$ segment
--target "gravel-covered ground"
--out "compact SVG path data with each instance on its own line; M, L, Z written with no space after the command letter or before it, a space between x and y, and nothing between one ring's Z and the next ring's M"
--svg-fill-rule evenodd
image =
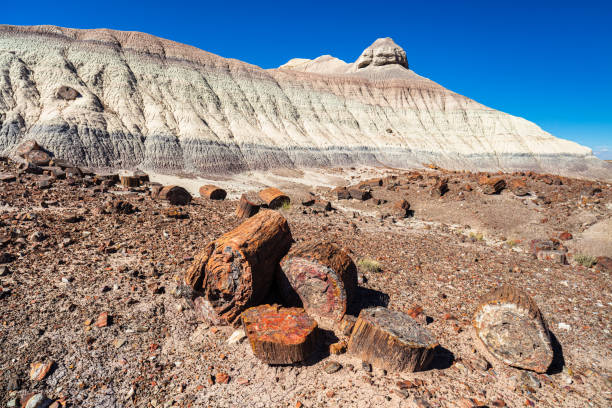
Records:
M208 242L241 223L234 217L235 200L217 202L196 198L183 209L186 219L168 218L163 211L170 205L150 199L147 187L126 190L116 186L105 191L90 180L53 180L49 189L36 185L43 176L21 174L13 181L0 181L0 402L5 406L35 391L73 407L217 407L240 406L258 407L391 406L469 407L473 406L608 407L612 404L612 280L602 264L589 268L576 264L571 256L579 251L606 251L612 243L609 233L596 247L582 245L591 227L608 222L612 213L612 193L608 184L563 178L560 185L534 174L525 177L532 195L521 199L507 190L492 196L481 194L474 174L420 170L423 178L410 181L404 172L386 170L398 176L396 188L374 187L370 201L336 200L329 189L312 187L312 191L332 201L335 210L323 213L301 205L299 197L308 192L301 186L283 186L294 200L289 208L282 209L296 241L311 239L334 242L349 249L355 261L367 258L380 263L382 271L360 269L359 303L351 306L352 314L369 305L386 304L393 309L411 312L435 335L441 345L429 370L416 373L394 373L372 368L348 354L330 356L324 343L318 353L301 366L268 367L253 356L248 342L226 343L236 328L212 326L198 321L189 302L177 288L194 255ZM526 290L538 304L558 344L556 358L548 374L541 375L506 367L491 367L473 347L471 317L480 296L503 282ZM561 243L568 248L569 266L535 259L528 250L529 239L557 237L566 230L575 237ZM404 220L392 214L391 204L403 197L411 203L414 215ZM440 199L428 194L438 175L449 177L449 192ZM30 380L30 364L52 362L50 373L41 381ZM18 173L13 163L0 162L0 173ZM108 313L108 324L98 324L101 313ZM342 366L334 373L328 365L332 360ZM330 332L324 339L328 344L337 340Z

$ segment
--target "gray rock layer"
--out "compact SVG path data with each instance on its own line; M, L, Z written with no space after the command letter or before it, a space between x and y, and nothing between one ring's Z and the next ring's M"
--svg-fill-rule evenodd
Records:
M389 39L379 40L360 57L361 67L328 57L321 59L331 69L318 67L318 60L267 70L232 59L226 59L189 46L140 33L105 30L79 30L48 26L17 27L0 25L0 155L13 155L20 142L33 139L57 156L84 166L151 169L165 172L224 173L279 167L314 167L365 164L410 167L432 162L447 168L498 170L531 169L609 178L609 166L593 156L590 149L554 137L528 121L486 107L442 87L408 69L404 51Z

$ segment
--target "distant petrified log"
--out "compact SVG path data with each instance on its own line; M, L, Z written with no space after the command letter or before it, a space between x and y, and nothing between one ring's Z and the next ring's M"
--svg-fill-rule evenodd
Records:
M202 185L199 190L201 197L207 198L213 200L224 200L227 194L225 190L218 187L214 185Z
M130 176L120 176L120 181L122 186L127 187L136 187L140 186L140 181L138 177Z
M19 145L16 151L16 154L21 157L25 158L27 154L34 151L38 151L42 149L40 145L34 140L29 140L24 142Z
M524 196L528 194L528 189L526 184L523 180L519 179L512 179L509 183L509 189L517 196Z
M168 201L173 205L186 205L190 203L192 198L191 194L187 190L182 187L174 185L170 185L162 188L159 193L158 196L159 199Z
M268 207L273 209L281 207L286 204L290 204L290 198L284 193L280 190L274 187L270 187L263 190L258 193L259 197L268 205Z
M250 200L246 194L242 194L236 209L236 214L237 218L241 219L245 218L249 218L258 213L260 209L260 204L257 203Z
M261 305L247 310L241 315L243 326L255 356L264 362L270 364L290 364L304 361L316 348L318 335L316 322L305 313L304 309L298 308L283 308L277 305Z
M349 192L351 198L361 201L369 200L372 196L370 191L362 189L356 186L355 186L353 187L348 188L348 192Z
M29 162L34 164L38 166L47 166L51 160L51 156L43 150L32 150L25 155L25 159Z
M311 241L295 245L281 263L277 276L280 294L289 305L296 306L303 306L309 315L315 318L321 327L331 330L337 322L341 321L346 312L348 302L353 298L357 287L357 269L347 252L336 244Z
M150 195L153 199L157 199L159 195L159 194L163 188L163 185L159 183L155 183L155 182L149 184L150 188Z
M330 201L324 200L316 199L312 205L313 209L320 211L331 211L333 208Z
M407 200L403 199L394 203L392 207L393 213L398 216L402 218L407 218L410 214L410 204Z
M345 199L349 199L352 197L351 196L347 188L348 187L336 187L331 191L336 193L337 197L338 200Z
M430 191L430 195L433 197L441 197L449 191L448 184L448 179L438 179Z
M276 211L262 210L257 214L250 218L236 228L207 245L196 257L185 276L185 283L203 294L219 317L226 322L233 323L244 310L261 302L270 289L278 263L288 251L293 240L287 222L283 216Z
M362 310L353 328L349 342L349 351L363 360L381 368L393 371L417 371L426 368L433 357L434 349L439 344L430 332L405 313L390 310L383 307L376 307Z
M494 177L490 178L485 176L479 178L478 182L480 186L483 193L489 195L498 194L506 187L506 183L504 179L500 177Z
M504 286L490 292L482 298L473 318L473 324L477 338L492 356L508 365L531 370L542 373L547 370L553 360L553 352L547 327L540 311L531 297L522 291L510 286Z

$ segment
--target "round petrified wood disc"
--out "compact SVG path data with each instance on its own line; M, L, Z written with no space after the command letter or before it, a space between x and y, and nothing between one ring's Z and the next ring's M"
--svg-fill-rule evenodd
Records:
M416 371L424 369L429 363L433 357L433 350L439 344L431 333L406 314L401 312L387 309L383 307L363 309L356 322L349 340L349 351L363 360L381 368L393 371Z
M283 308L277 305L262 305L245 310L241 316L244 330L248 338L255 356L269 364L290 364L305 360L316 349L317 331L317 323L307 315L303 308Z
M295 245L281 263L281 268L278 275L279 288L281 295L286 302L293 306L303 306L309 315L313 316L321 327L330 329L345 316L348 302L353 296L357 286L357 278L356 267L346 251L332 243L323 243L311 241Z
M504 286L494 290L483 297L474 315L473 322L477 337L492 356L508 365L540 372L546 372L553 359L553 352L550 341L549 333L540 311L534 301L525 293L513 287Z

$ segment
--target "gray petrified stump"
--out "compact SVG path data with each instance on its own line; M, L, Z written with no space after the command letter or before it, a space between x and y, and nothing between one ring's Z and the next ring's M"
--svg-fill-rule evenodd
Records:
M277 305L262 305L247 309L241 316L244 330L248 338L254 354L259 359L269 364L290 364L303 361L317 348L317 323L301 308L284 308Z
M525 293L513 287L503 286L490 292L482 298L473 318L473 323L477 339L493 357L510 366L531 370L542 373L547 370L553 360L553 352L547 327L540 311L531 297Z
M349 352L356 355L363 360L369 362L375 366L392 371L418 371L424 369L430 362L438 343L432 334L409 316L404 313L387 309L383 307L376 307L362 310L352 331L348 346Z

